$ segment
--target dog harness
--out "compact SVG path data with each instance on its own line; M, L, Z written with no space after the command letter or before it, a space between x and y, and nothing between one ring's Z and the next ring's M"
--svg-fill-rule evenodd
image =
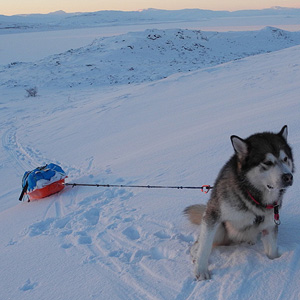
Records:
M260 203L253 197L249 191L247 191L247 192L249 196L252 200L254 202L258 205L264 208L269 209L274 209L274 222L276 225L280 225L279 210L279 205L276 200L276 202L274 202L274 205L264 205ZM256 220L259 217L256 217L255 222Z

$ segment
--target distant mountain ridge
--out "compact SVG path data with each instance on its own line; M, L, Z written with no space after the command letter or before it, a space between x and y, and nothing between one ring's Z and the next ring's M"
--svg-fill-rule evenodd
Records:
M217 10L197 9L199 8L192 9L168 10L152 8L143 9L135 11L110 10L103 10L91 12L83 12L69 13L62 10L59 10L45 14L21 14L13 15L10 17L20 16L53 15L62 15L66 16L67 15L71 16L75 14L77 15L98 14L114 13L117 12L127 14L157 14L155 13L163 14L167 14L180 15L183 13L189 13L193 12L200 15L202 14L221 15L219 14L230 15L247 15L252 14L253 16L257 15L266 14L273 14L275 15L285 13L300 15L300 8L293 8L277 6L272 7L263 9L257 9L239 10L233 11L221 10Z
M171 22L198 21L216 18L243 17L281 16L300 18L300 8L288 8L275 6L271 8L259 10L218 11L198 9L165 10L150 8L137 11L126 11L108 10L92 12L87 12L67 13L61 10L45 14L36 14L16 15L10 16L0 15L0 34L15 29L15 31L26 30L36 31L37 30L48 30L90 27L103 26L112 24L117 25L142 24L162 22Z

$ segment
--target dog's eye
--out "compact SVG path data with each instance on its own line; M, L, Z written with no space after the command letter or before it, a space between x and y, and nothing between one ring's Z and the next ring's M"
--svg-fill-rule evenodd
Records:
M273 164L273 162L271 161L265 161L263 164L267 166L272 166Z
M282 160L285 162L289 161L288 160L288 157L286 157Z

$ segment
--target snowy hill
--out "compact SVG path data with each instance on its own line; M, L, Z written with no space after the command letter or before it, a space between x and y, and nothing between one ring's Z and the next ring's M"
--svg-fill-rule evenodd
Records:
M104 299L125 300L131 299L184 300L215 299L219 300L262 299L298 300L300 291L299 180L295 173L294 184L284 196L278 239L282 257L271 261L264 255L261 240L254 246L244 245L214 248L210 261L211 281L195 282L189 249L197 235L197 228L189 225L181 213L187 205L206 202L209 196L198 191L67 187L60 193L39 201L18 203L21 190L21 179L25 171L50 162L59 163L68 174L68 182L176 185L192 185L213 184L220 168L233 152L229 137L233 134L245 137L255 132L269 130L278 132L285 123L289 126L289 140L293 148L297 169L299 169L300 141L299 117L300 109L300 50L298 33L291 33L272 28L256 32L232 33L221 34L186 30L148 31L98 40L91 45L30 63L19 63L1 67L0 80L0 132L1 140L0 163L0 228L1 280L0 299L44 300L100 300ZM26 98L24 87L33 84L39 86L39 96ZM104 80L112 74L117 77L119 83ZM127 85L128 76L132 73L130 80L136 84Z
M97 39L90 45L48 57L40 61L31 63L12 63L0 69L0 81L2 85L9 86L41 87L50 86L70 87L79 86L88 86L92 85L103 86L114 84L125 84L138 83L162 79L178 72L187 72L255 55L274 51L300 44L300 32L289 32L271 27L267 27L259 31L235 32L208 32L188 30L147 30L143 32L135 32L113 37Z

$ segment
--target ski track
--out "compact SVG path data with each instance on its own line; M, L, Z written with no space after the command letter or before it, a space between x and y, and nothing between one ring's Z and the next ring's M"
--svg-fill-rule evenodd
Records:
M17 134L17 129L15 126L11 126L2 136L2 145L5 151L7 152L19 175L23 174L25 170L29 170L34 168L38 165L37 161L40 154L38 151L35 151L28 146L24 148L18 141Z
M42 155L40 151L29 146L21 143L18 137L18 127L14 126L10 126L10 128L3 133L2 138L2 146L4 150L9 156L9 163L12 163L15 167L18 176L22 177L25 171L29 171L39 166L45 165L45 164L50 162L50 161L62 166L63 168L69 176L78 177L84 174L89 172L92 168L94 158L90 157L86 159L87 165L86 167L81 169L73 166L68 166L63 164L59 161L50 159Z

